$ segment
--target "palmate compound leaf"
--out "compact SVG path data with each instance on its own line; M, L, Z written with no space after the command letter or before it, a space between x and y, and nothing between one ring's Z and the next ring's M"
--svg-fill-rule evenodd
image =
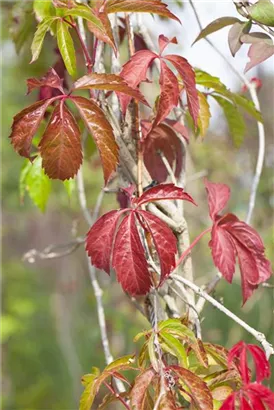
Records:
M258 383L250 383L245 385L239 390L234 392L226 399L222 405L219 410L274 410L274 393L269 389L263 385Z
M142 121L143 141L142 139L144 161L145 165L153 180L160 182L164 182L168 176L168 172L164 163L160 155L162 152L172 168L175 162L175 172L174 170L175 177L178 177L182 168L183 151L182 144L175 131L176 127L172 122L169 124L162 123L155 127L150 131L152 124L148 121Z
M24 109L16 115L14 117L12 127L12 131L10 135L11 142L16 152L25 157L30 159L31 144L34 136L42 120L47 109L54 100L55 99L48 99L44 100L41 100Z
M43 158L42 165L46 173L50 178L64 180L74 177L78 171L82 163L82 152L80 136L80 131L76 122L73 116L68 109L62 100L55 108L45 131L39 144L42 160Z
M182 188L178 188L171 184L158 186L156 191L152 188L147 190L140 198L140 202L136 202L132 200L132 204L136 209L128 208L118 211L112 211L104 215L92 226L87 235L86 246L86 250L91 259L92 264L98 268L105 270L108 274L111 266L115 269L118 280L125 291L131 294L145 294L149 291L152 284L147 262L145 256L145 251L139 235L138 229L145 229L152 237L153 243L159 258L162 271L161 274L161 281L166 278L174 266L176 249L173 233L170 230L159 218L138 208L143 204L152 201L163 199L185 199L193 203L192 198L184 192ZM120 218L124 213L128 213L127 214L120 223ZM163 244L166 244L166 249L163 249ZM168 244L165 243L168 237ZM167 197L164 196L165 192Z
M259 284L267 280L271 275L271 267L270 263L265 257L263 243L258 233L246 223L241 221L233 214L227 214L223 216L218 215L217 210L224 206L229 196L229 191L225 188L223 184L215 184L206 180L205 183L208 196L211 217L213 221L213 225L211 235L211 240L209 244L212 250L212 255L215 266L219 269L227 281L231 283L235 271L236 257L238 258L242 282L243 304L250 297ZM214 201L216 201L216 208L214 208Z
M74 96L70 98L76 106L83 120L95 141L99 151L104 175L105 182L106 184L111 175L115 170L119 160L118 153L118 146L115 140L112 128L100 107L94 102L83 97L78 96Z
M210 391L208 387L204 381L198 376L194 373L187 369L183 368L179 366L173 365L168 368L178 377L180 382L187 390L189 397L190 395L192 405L194 406L195 410L213 410L213 399Z

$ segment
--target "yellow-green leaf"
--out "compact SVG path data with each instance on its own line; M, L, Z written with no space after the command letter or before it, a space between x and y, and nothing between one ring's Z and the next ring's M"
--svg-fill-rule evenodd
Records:
M28 161L24 167L21 172L20 179L20 193L21 199L27 191L29 196L35 205L44 213L49 196L51 189L51 183L48 177L46 176L42 167L42 161L41 157L37 157L32 163Z
M167 333L167 332L162 331L160 335L161 335L161 337L167 345L170 348L177 358L180 365L184 367L188 367L187 356L186 351L182 343L172 335Z
M44 40L46 34L55 20L55 17L49 17L45 19L39 24L38 23L37 29L34 36L31 47L32 54L32 58L31 63L37 60L40 54Z
M257 3L250 7L248 9L249 14L252 18L254 20L262 24L269 26L274 27L274 5L272 1L268 0L259 0Z
M206 97L202 92L198 91L198 95L200 108L198 120L198 123L200 134L203 138L204 137L209 126L210 118L211 116L209 104Z
M74 46L72 38L70 34L68 25L61 19L59 19L57 23L57 41L58 47L62 56L63 60L68 72L71 76L75 76L76 74L76 58Z

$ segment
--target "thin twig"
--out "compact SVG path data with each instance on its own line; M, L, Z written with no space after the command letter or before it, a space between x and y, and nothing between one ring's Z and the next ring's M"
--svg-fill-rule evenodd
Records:
M177 181L173 171L165 155L160 150L159 154L169 175L172 182L175 186L177 183ZM181 200L180 202L182 202Z
M265 152L265 132L263 123L257 121L259 144L258 152L256 169L252 184L250 195L248 211L246 219L246 223L250 223L255 204L257 190L261 175L263 167ZM260 112L260 105L257 93L255 84L251 82L240 72L234 67L223 53L206 37L203 37L213 49L219 54L229 67L240 80L245 84L249 91L252 100L256 109ZM195 15L198 25L201 30L203 29L199 16L192 0L189 0L189 2Z
M261 344L265 351L267 358L269 358L274 352L273 346L267 341L265 335L250 326L245 322L220 303L192 282L176 274L173 274L169 277L174 280L182 283L192 289L195 293L199 295L205 299L220 311L229 317L243 328L249 333L254 336L255 339Z

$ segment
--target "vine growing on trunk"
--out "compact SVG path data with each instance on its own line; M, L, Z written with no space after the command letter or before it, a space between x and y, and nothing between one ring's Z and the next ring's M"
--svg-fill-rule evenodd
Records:
M199 207L190 193L185 191L185 159L191 134L204 137L211 117L209 101L212 97L223 109L235 146L241 145L245 129L245 122L237 107L242 108L257 121L259 135L262 142L264 133L256 90L260 80L249 81L238 72L253 100L231 91L217 78L200 69L195 69L183 56L167 53L168 44L177 45L177 39L160 34L156 48L141 17L144 12L180 23L179 18L160 0L102 0L86 2L71 0L34 1L32 5L37 23L31 46L33 64L38 59L46 36L51 34L56 40L57 62L40 78L27 79L28 93L39 89L38 100L14 116L10 138L16 152L27 159L20 178L21 194L27 189L34 202L43 210L50 190L50 178L65 181L67 188L76 175L80 205L89 228L86 238L71 244L63 254L50 250L28 254L27 258L64 256L85 242L91 279L98 305L98 315L107 366L102 372L96 368L82 378L84 389L80 402L80 410L89 410L101 387L107 392L98 409L103 409L118 400L126 409L143 410L147 409L246 410L274 409L274 394L261 383L270 377L269 357L274 350L263 334L252 328L209 295L222 277L231 284L238 263L241 277L243 304L249 299L258 286L270 278L271 270L260 235L249 224L253 209L262 165L259 158L251 195L251 208L246 222L231 213L222 214L231 194L227 184L204 180L210 216L212 224L189 244L188 226L184 216L184 201ZM113 360L108 342L100 289L97 281L95 267L109 273L113 269L122 288L149 320L152 328L137 335L135 341L142 339L143 344L139 353ZM273 54L274 5L268 0L260 0L254 4L243 2L234 4L244 21L234 17L224 17L214 21L201 31L193 43L226 26L231 25L228 39L231 52L234 56L243 43L251 44L246 71ZM97 147L104 176L105 192L115 180L119 209L114 209L97 219L102 198L100 194L94 220L89 213L81 170L86 139L92 137ZM240 341L231 350L202 340L199 316L203 306L201 299L208 301L254 336L263 348ZM210 234L209 249L219 274L208 292L195 285L191 262L191 250L205 234ZM138 87L145 81L148 90L151 76L159 82L159 93L152 108ZM120 66L121 43L125 40L128 46L129 60ZM42 124L48 123L38 143L36 137ZM255 371L253 376L249 367L248 354L254 360ZM105 51L111 52L110 70L105 59ZM141 307L136 297L145 295L145 304ZM127 370L134 370L134 379L126 376ZM260 26L260 32L250 32L253 26ZM178 301L184 301L184 311L180 310ZM86 73L79 77L84 62ZM198 19L195 6L190 2Z

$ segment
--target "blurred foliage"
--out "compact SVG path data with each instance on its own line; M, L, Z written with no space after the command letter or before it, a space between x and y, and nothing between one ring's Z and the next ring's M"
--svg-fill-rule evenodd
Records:
M2 74L2 144L3 158L2 175L3 211L3 272L2 331L3 409L8 410L76 409L82 389L80 379L83 374L90 372L92 365L102 369L105 365L97 319L96 305L89 279L83 247L65 258L43 261L32 264L22 260L23 254L32 248L41 249L53 243L64 243L78 235L85 235L87 228L79 211L76 192L68 185L65 190L61 182L53 181L48 205L44 214L38 212L27 196L21 204L19 192L19 176L24 160L14 153L8 139L12 118L19 110L35 101L35 94L26 97L26 78L44 75L45 68L53 65L56 57L53 51L55 46L49 35L38 62L29 66L30 56L29 44L22 49L20 55L16 55L14 46L8 34L8 22L11 18L9 3L5 1L2 16L2 43L3 47ZM256 122L249 118L245 141L239 150L234 147L226 129L215 120L214 132L209 132L203 142L192 138L187 168L190 176L204 170L214 182L224 182L231 186L232 192L229 209L241 218L245 218L250 187L255 166L257 147L257 137ZM149 325L130 303L113 278L109 279L103 272L98 276L104 290L105 311L113 356L117 357L134 351L133 337ZM266 162L259 188L253 224L259 231L265 243L269 257L273 256L273 209L274 205L273 184L274 147L273 140L273 78L261 77L263 85L259 95L266 127L267 143ZM274 343L273 312L273 290L269 288L260 288L242 310L239 279L230 286L222 280L214 296L251 325L265 333L268 339ZM250 342L255 342L250 336L216 309L206 304L203 314L203 336L205 341L222 344L227 347L241 339ZM186 209L192 240L209 222L202 179L195 179L186 186L200 206L199 212L186 204ZM94 156L94 146L90 145L84 167L84 171L89 208L93 209L99 191L103 183L102 173ZM198 284L203 284L215 275L206 238L193 251L194 267ZM104 201L103 211L111 209L117 205L114 196L108 193ZM30 24L27 29L34 30ZM69 198L66 189L71 193Z

